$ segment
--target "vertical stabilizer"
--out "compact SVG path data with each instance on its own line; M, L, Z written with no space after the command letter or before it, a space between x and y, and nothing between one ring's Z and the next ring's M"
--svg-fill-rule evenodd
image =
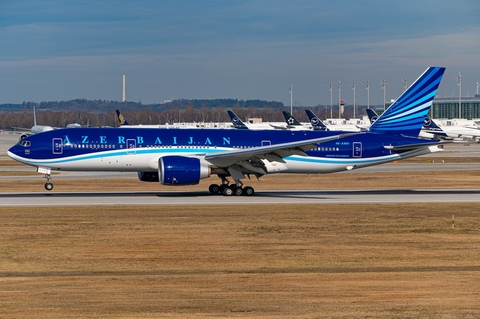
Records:
M248 129L248 128L240 119L233 111L228 110L227 112L229 116L234 127L238 129Z
M306 109L305 111L312 127L315 130L322 130L327 131L329 130L325 124L310 110Z
M395 135L399 135L417 137L419 134L437 91L445 70L443 67L430 67L382 114L378 118L370 127L370 131L384 134Z

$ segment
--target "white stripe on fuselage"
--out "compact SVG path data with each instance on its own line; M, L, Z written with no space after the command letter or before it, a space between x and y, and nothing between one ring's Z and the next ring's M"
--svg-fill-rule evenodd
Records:
M158 159L163 156L177 155L191 157L195 156L201 158L207 153L216 152L222 152L229 149L220 148L214 149L199 149L194 151L173 149L149 148L136 148L138 149L120 150L111 150L102 152L86 154L56 159L38 160L33 160L18 156L10 152L7 154L12 158L23 163L36 167L49 168L53 170L78 171L122 171L126 172L151 171L157 171L158 167ZM443 150L436 146L432 146L424 148L415 150L399 154L393 154L379 157L363 158L334 158L307 156L308 157L295 155L284 158L287 169L281 173L331 173L371 166L411 157L423 155Z

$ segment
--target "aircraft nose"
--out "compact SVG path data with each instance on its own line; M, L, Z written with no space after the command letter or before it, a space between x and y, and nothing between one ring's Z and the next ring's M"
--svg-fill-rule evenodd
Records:
M7 152L7 155L11 158L20 162L23 162L28 161L29 155L30 155L30 151L28 149L28 151L23 147L17 145L13 145Z
M18 147L19 146L13 145L15 146L10 147L7 152L7 153L10 158L14 158L11 156L16 155L17 155L18 149L17 151Z

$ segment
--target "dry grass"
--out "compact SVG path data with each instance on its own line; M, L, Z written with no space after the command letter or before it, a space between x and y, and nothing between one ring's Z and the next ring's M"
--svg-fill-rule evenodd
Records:
M134 207L0 208L0 272L1 318L194 318L230 317L265 318L400 317L423 317L448 318L476 314L480 306L480 221L478 204L399 204L392 205L299 205L262 207L261 212L254 206L226 207L162 206ZM451 213L456 215L456 229L451 230Z
M480 307L480 204L455 204L337 205L322 205L256 206L233 206L57 207L0 207L0 318L305 318L400 317L477 318ZM479 188L480 171L405 172L395 173L363 173L359 172L324 175L270 175L249 183L256 189L343 189L380 188ZM61 180L54 177L55 191L98 191L173 190L156 183L144 183L132 178L83 180ZM39 176L17 181L0 180L0 192L43 191L44 180ZM215 177L189 188L206 190L209 184L219 180ZM451 214L455 214L455 230L451 229Z

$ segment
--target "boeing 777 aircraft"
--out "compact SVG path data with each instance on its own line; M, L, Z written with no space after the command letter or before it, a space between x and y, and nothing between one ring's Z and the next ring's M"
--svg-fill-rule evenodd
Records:
M251 186L244 187L241 180L250 175L261 176L273 173L331 173L371 166L443 150L443 145L438 141L425 140L417 138L445 70L440 67L431 67L426 70L377 120L366 132L323 131L319 130L250 130L222 129L92 128L61 129L29 136L8 150L8 154L11 158L34 167L47 178L46 189L50 191L53 187L50 174L52 170L63 171L121 171L138 172L139 180L147 182L158 182L164 185L177 186L198 184L200 180L215 174L221 179L221 183L209 185L210 193L229 195L253 195L254 190ZM232 178L234 183L230 184L228 177Z

